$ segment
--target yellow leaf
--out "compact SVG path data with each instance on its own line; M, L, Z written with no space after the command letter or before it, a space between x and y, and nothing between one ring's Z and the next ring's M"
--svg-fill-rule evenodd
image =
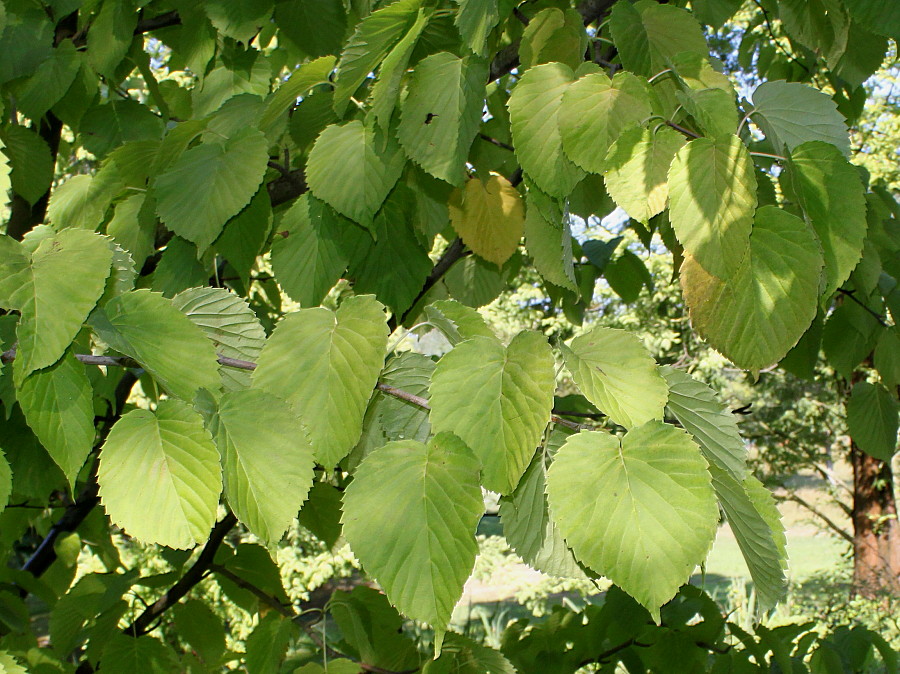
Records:
M477 178L468 180L464 187L454 192L449 203L451 222L455 230L469 247L482 258L499 266L505 263L515 251L524 232L524 209L521 197L515 187L501 175L491 173L487 181L483 182Z

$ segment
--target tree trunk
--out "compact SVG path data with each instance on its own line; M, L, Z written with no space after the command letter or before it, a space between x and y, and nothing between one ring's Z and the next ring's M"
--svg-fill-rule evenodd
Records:
M897 510L891 465L866 454L853 442L851 446L850 457L853 470L853 506L852 510L854 561L852 595L875 599L884 598L888 595L900 596L900 525L897 518Z

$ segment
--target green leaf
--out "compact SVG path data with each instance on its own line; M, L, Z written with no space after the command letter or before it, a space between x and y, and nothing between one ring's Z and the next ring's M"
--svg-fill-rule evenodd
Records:
M710 273L722 279L731 279L747 251L756 203L757 186L752 160L746 147L737 136L732 135L716 138L701 138L693 140L679 150L668 172L670 196L670 219L679 241L700 266Z
M270 233L273 219L271 202L267 188L262 184L249 204L227 222L221 234L216 240L214 245L217 252L224 256L239 275L245 284L249 281L250 272L258 255L262 252Z
M574 70L583 62L588 39L581 14L577 10L571 9L564 11L554 7L549 7L538 12L528 23L523 33L518 57L524 70L538 65L553 62L563 63Z
M660 127L656 131L635 127L624 130L610 147L606 160L607 171L604 176L605 184L610 196L632 218L643 223L664 210L669 194L668 171L676 154L686 141L682 135L666 127Z
M308 492L308 497L297 515L298 523L309 531L323 542L329 550L332 549L342 534L341 519L341 492L332 485L322 482L315 482Z
M401 145L408 156L430 174L455 185L462 184L466 175L465 166L470 147L480 127L484 103L488 64L486 60L472 56L460 59L446 51L426 57L416 65L409 84L407 96L403 104L397 135Z
M871 354L877 343L881 327L875 317L863 306L852 301L845 301L828 316L822 335L822 346L826 359L838 374L849 380L857 366Z
M656 363L636 335L626 331L598 326L572 340L568 346L561 343L560 347L567 367L584 395L614 422L627 428L639 426L651 420L662 419L668 393L667 383L658 372Z
M713 487L750 572L761 610L766 611L774 607L787 590L784 572L786 567L786 539L781 517L771 493L756 478L749 474L741 481L712 462L709 467Z
M115 194L123 187L117 176L115 166L94 175L77 175L70 178L55 188L50 198L47 213L47 219L58 230L70 227L95 231L102 222L107 208Z
M305 95L315 86L328 82L328 78L333 69L336 60L334 56L325 56L304 64L295 70L291 74L267 100L265 110L258 122L259 129L264 132L268 132L282 116L295 106L298 98ZM300 7L309 2L297 2L293 3L281 3L278 7L294 5Z
M628 304L637 301L641 291L645 285L652 290L652 279L642 259L626 248L619 256L609 262L604 269L604 276L612 289Z
M73 353L69 351L57 362L48 368L36 371L25 378L18 387L17 397L28 423L50 455L65 474L73 491L76 479L80 470L91 451L95 434L93 420L94 415L91 385L81 363L77 361Z
M850 157L850 145L847 127L834 101L825 93L805 84L780 81L766 82L757 87L752 96L753 107L752 118L759 126L780 152L792 151L798 146L808 141L819 140L836 146L844 156Z
M743 481L747 473L746 463L747 453L734 416L719 399L715 391L689 374L669 366L659 369L669 386L668 408L680 423L695 439L708 462L726 473L738 482Z
M496 338L474 337L459 344L439 361L432 377L431 392L431 421L434 432L451 431L464 441L481 461L485 488L508 495L515 488L540 443L543 432L549 420L553 402L554 376L552 355L545 337L535 332L520 332L506 348Z
M10 125L5 128L0 135L4 144L3 151L8 158L11 172L9 177L13 191L32 205L48 191L53 179L54 165L49 148L44 140L32 129L19 125Z
M567 157L563 150L562 136L559 127L559 113L562 107L564 94L575 78L572 68L560 63L547 63L527 70L515 86L508 102L513 140L518 158L524 171L540 189L554 197L565 198L585 175L583 171Z
M713 137L734 134L738 125L737 113L734 92L712 87L698 90L676 91L676 97L685 109L696 121L706 136Z
M2 152L5 147L1 136L0 139L0 207L5 208L9 201L8 193L11 188L11 181L9 176L11 169L8 159Z
M714 28L718 29L722 27L728 19L736 13L743 3L743 0L692 0L691 9L698 20Z
M488 56L487 41L490 34L499 22L501 18L497 0L457 0L459 7L454 22L463 40L475 54L483 57Z
M267 144L263 134L249 127L223 143L204 143L187 150L163 173L156 178L153 187L160 219L175 233L196 244L201 253L216 239L227 221L238 213L251 201L264 177L268 157Z
M538 452L525 472L515 490L511 494L501 498L499 511L505 538L526 564L543 573L564 578L585 579L586 575L578 564L558 528L550 516L545 489L546 479L543 452Z
M572 249L572 236L569 221L558 204L545 195L540 194L538 188L530 188L527 195L528 207L526 213L524 227L526 246L537 270L545 280L573 292L577 292ZM547 208L541 209L537 204L544 200ZM545 213L548 207L551 213ZM546 216L552 214L552 219Z
M874 364L884 385L889 388L900 386L900 334L896 328L884 330L880 336L874 352Z
M307 193L301 196L282 217L278 224L271 252L272 267L279 284L289 296L303 307L313 307L319 305L344 272L348 263L348 257L343 242L353 225L329 206Z
M345 45L339 62L335 84L334 106L337 113L342 116L351 97L372 71L374 71L395 44L406 34L417 19L422 0L398 0L365 17L358 25L354 34Z
M425 308L425 318L439 329L453 346L461 341L476 336L495 337L482 316L476 310L451 299L437 301Z
M481 257L501 267L514 253L523 234L524 222L523 204L518 191L505 177L492 173L485 182L477 178L470 178L462 189L457 189L451 196L449 206L451 223L464 242Z
M785 29L793 39L824 58L829 66L833 68L847 48L850 17L840 0L779 0L779 16Z
M822 296L829 297L847 280L861 258L867 229L865 191L857 169L844 158L835 146L819 141L813 141L799 146L792 152L789 167L793 187L804 211L816 232L824 254L826 283Z
M365 226L370 225L374 216L397 181L403 169L405 159L399 145L390 135L383 137L361 121L355 120L342 125L330 125L320 134L308 157L306 177L313 195L329 204L340 213Z
M436 651L440 651L440 644L454 606L461 596L464 583L473 569L477 548L474 534L484 509L478 477L478 460L461 440L449 433L440 433L426 445L412 440L392 442L372 452L360 465L344 496L344 534L356 556L366 570L383 588L392 604L409 617L429 623L435 630Z
M176 657L171 648L157 638L147 636L135 637L122 633L112 634L108 642L104 646L100 662L101 666L111 671L132 672L139 674L161 674L172 671L176 664Z
M191 402L197 390L205 388L214 393L222 385L214 345L195 324L168 300L159 294L142 289L116 297L92 315L91 323L102 340L110 347L137 360L167 392Z
M288 402L308 429L318 463L331 467L338 463L356 443L360 435L364 411L382 367L388 334L384 307L371 296L354 296L345 300L337 312L322 308L304 309L286 316L271 335L258 360L258 366L253 375L253 386L270 392Z
M275 396L259 390L246 390L225 393L209 426L222 458L225 495L232 510L252 533L268 544L276 544L281 538L305 500L313 478L313 449L289 405Z
M860 22L870 30L878 34L900 40L900 8L890 0L844 0L844 4L854 19Z
M270 20L271 14L274 4L274 0L206 0L203 4L204 9L214 27L223 35L243 43L249 43Z
M208 667L212 668L219 664L225 652L226 645L224 624L221 617L217 616L206 603L198 599L188 599L187 601L178 603L172 607L175 628L179 637L193 649Z
M547 474L547 492L553 518L578 559L619 586L650 611L655 621L660 621L659 607L673 597L680 586L688 581L695 567L704 561L714 538L718 522L718 510L707 467L698 447L684 430L656 421L651 421L630 431L622 438L603 432L582 432L569 438L557 454Z
M451 632L446 635L440 655L436 660L427 661L422 669L422 674L482 674L486 672L493 674L516 674L516 670L503 653L468 637Z
M22 268L9 282L17 284L6 305L22 313L17 329L18 342L16 364L16 374L19 381L35 370L43 368L57 362L74 339L88 315L104 291L106 280L109 275L112 255L107 239L83 230L69 229L43 241L33 253L30 268ZM79 279L77 284L70 283L74 275Z
M13 478L10 466L1 447L0 449L0 513L2 513L9 501L13 486Z
M124 415L112 428L101 450L98 477L101 501L112 522L140 541L180 549L184 549L205 542L214 523L222 482L218 453L209 433L203 426L202 418L185 403L174 399L160 401L155 414L143 409L134 410Z
M847 406L847 421L849 433L858 447L871 456L889 463L897 450L898 434L898 416L900 405L892 394L883 385L858 382L853 387Z
M163 120L144 105L129 99L94 106L87 110L81 119L78 128L80 141L87 150L99 157L105 156L117 148L128 142L157 141L163 136L164 129Z
M151 278L150 289L161 294L168 299L189 288L204 286L209 280L211 273L198 259L197 247L192 243L178 236L173 236L167 243Z
M757 211L748 251L727 282L715 277L687 254L681 269L681 283L693 326L712 346L741 368L758 371L779 361L800 339L816 315L819 281L823 264L820 248L813 232L802 220L774 206L764 206Z
M213 343L217 353L228 358L255 362L266 342L265 332L258 318L245 299L224 289L205 287L185 290L172 298L172 305L187 316ZM225 391L236 391L250 386L250 371L223 366L221 372Z
M613 6L609 21L610 30L623 64L627 70L650 77L667 68L669 59L683 52L694 52L707 56L708 48L700 25L688 11L674 6L644 2L634 5L621 0Z
M247 674L266 674L280 670L279 665L284 659L295 628L292 622L273 611L263 617L251 634L247 637L245 661Z
M346 33L347 19L344 3L336 3L331 0L293 0L286 2L277 2L275 9L275 21L281 33L308 55L316 57L337 53L340 49Z
M115 71L130 48L138 18L138 15L130 4L112 0L104 0L98 13L91 23L87 36L88 60L92 67L100 74L115 81Z
M584 170L595 173L602 173L607 167L607 153L611 144L629 127L639 125L650 116L652 112L646 83L631 73L620 71L611 79L603 72L590 73L573 83L564 93L558 119L563 148L567 156Z
M72 41L66 38L53 51L51 56L42 63L19 91L16 102L19 111L38 123L45 113L62 98L73 82L81 66L81 60Z

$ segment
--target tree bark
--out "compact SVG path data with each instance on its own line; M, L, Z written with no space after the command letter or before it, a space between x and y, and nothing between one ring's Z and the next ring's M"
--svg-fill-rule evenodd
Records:
M891 595L900 597L900 525L897 518L897 507L890 464L874 458L862 451L854 441L851 445L850 456L853 472L853 505L852 509L854 568L851 594L871 599L886 598Z

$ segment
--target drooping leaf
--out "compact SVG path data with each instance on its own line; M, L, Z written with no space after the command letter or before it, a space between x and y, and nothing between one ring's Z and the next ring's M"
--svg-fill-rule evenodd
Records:
M747 250L756 202L756 180L751 157L746 147L737 136L731 135L717 138L701 138L693 140L679 150L669 170L670 219L679 241L698 264L710 273L722 279L732 279Z
M865 302L861 305L851 301L842 303L833 310L826 320L821 339L822 350L828 362L835 371L846 379L851 379L853 371L875 348L881 327L876 319L867 309L871 309Z
M266 342L265 332L256 315L244 299L224 289L205 287L186 290L172 297L172 304L189 318L213 343L217 354L237 360L255 362ZM225 389L232 392L246 388L250 385L250 371L222 365L221 374Z
M864 188L856 168L846 160L835 146L821 141L815 141L801 144L793 150L789 167L793 187L806 215L816 232L824 254L826 282L822 295L828 297L847 280L861 258L867 226Z
M458 0L459 7L454 21L463 39L474 53L480 56L487 56L487 39L491 32L500 20L500 11L497 0Z
M781 152L791 151L805 142L817 140L835 145L845 156L849 156L850 145L847 127L834 101L826 94L805 84L780 80L759 85L752 95L753 109L753 119Z
M206 285L212 274L198 258L198 250L194 244L178 236L173 236L168 242L153 273L150 288L154 292L158 292L168 299L185 290Z
M401 148L391 135L384 137L370 126L364 125L362 121L355 120L342 125L330 125L320 134L308 157L306 177L313 195L327 203L340 213L365 226L369 226L374 216L397 181L402 171L405 161ZM398 5L408 0L399 0Z
M616 74L611 80L604 72L591 73L581 78L566 89L558 116L563 148L567 156L584 170L595 173L602 173L607 167L607 152L610 146L627 127L639 125L651 115L650 97L644 82L632 74L623 71Z
M323 57L302 65L291 73L290 77L269 97L263 114L258 123L260 130L265 132L274 126L277 121L281 117L296 104L298 98L305 95L315 86L328 82L328 77L334 66L335 56L321 56ZM310 3L298 2L282 3L278 7L293 5L299 7ZM333 3L318 3L329 5Z
M659 607L673 597L680 586L687 582L695 567L704 560L713 541L718 521L718 510L706 463L698 447L685 431L658 421L650 421L629 431L622 439L604 432L585 431L570 437L558 452L547 474L547 491L553 519L580 561L610 579L648 609L655 620L659 621Z
M185 403L174 399L160 401L155 414L147 410L137 409L126 414L113 426L102 448L98 476L100 499L112 521L138 540L180 549L189 548L206 540L214 523L222 482L218 453L209 433L203 426L202 418Z
M482 316L474 309L451 299L437 301L425 308L425 316L427 320L443 333L452 346L464 340L476 336L495 337Z
M514 88L508 103L513 141L518 158L524 171L540 189L554 197L565 198L584 176L584 172L565 155L558 120L564 94L575 78L572 69L562 63L547 63L527 70Z
M474 337L459 344L439 361L432 377L431 392L431 423L435 432L451 431L464 441L481 461L484 485L490 490L508 494L513 490L530 462L548 422L553 402L554 377L552 355L546 339L537 332L520 332L506 348L496 338Z
M419 62L413 72L401 113L397 134L401 145L408 156L430 174L455 185L461 184L465 178L465 166L471 144L480 126L484 103L488 64L486 60L471 56L460 59L446 51L428 57Z
M195 243L201 253L216 239L227 221L241 211L256 193L265 173L268 156L266 139L258 130L247 128L222 143L212 142L203 143L185 151L168 169L157 177L153 185L159 216L169 229L186 239Z
M277 327L261 353L253 377L253 386L267 391L287 401L308 429L317 460L321 465L334 466L353 447L360 435L365 408L382 367L388 334L384 307L371 296L356 296L345 299L336 313L324 308L304 309L286 316Z
M205 388L214 393L222 385L214 345L190 319L162 295L143 289L121 295L109 301L103 308L92 315L91 324L103 341L112 348L137 360L167 392L191 402L197 390Z
M588 332L573 339L569 345L560 345L567 367L584 395L616 423L629 428L639 426L650 420L662 419L668 393L667 383L658 372L656 363L636 336L627 331L597 326Z
M564 214L561 208L547 196L539 193L538 188L530 188L527 197L528 207L525 215L524 230L527 248L537 270L545 280L573 292L577 292L572 249L572 236L568 218ZM545 200L547 208L540 208L537 203Z
M273 216L270 198L266 186L261 186L248 205L227 222L221 234L216 240L214 246L216 251L224 257L246 283L258 255L262 252L271 230Z
M858 381L853 387L847 406L847 424L851 437L862 450L871 456L889 463L898 447L898 417L900 406L894 396L882 385Z
M392 442L371 453L357 469L354 479L345 491L343 520L344 534L364 568L379 582L392 604L409 617L429 623L435 630L437 652L453 608L473 567L477 550L474 534L483 509L478 477L478 460L461 440L449 433L440 433L427 444L409 440ZM403 565L396 564L397 559L403 559Z
M93 68L100 74L114 79L116 69L127 53L133 39L133 34L139 16L128 3L117 2L116 0L104 0L99 11L91 23L87 36L88 52L88 60Z
M83 365L76 360L72 352L68 351L59 361L47 368L36 371L25 377L18 388L17 398L28 423L50 455L65 474L73 491L76 478L92 448L94 437L92 390Z
M583 62L587 41L587 35L585 31L581 14L576 10L569 8L564 11L555 7L549 7L538 12L528 23L523 33L519 53L519 58L523 68L528 69L540 64L555 62L567 65L574 70Z
M726 472L738 482L742 482L747 473L746 463L747 453L734 416L719 400L715 391L689 374L669 366L663 366L660 371L668 383L669 391L667 406L681 424L694 438L709 463Z
M504 536L515 551L529 566L544 573L559 577L582 579L587 576L578 564L550 515L545 488L546 480L543 455L539 452L526 470L515 490L500 500L500 514Z
M278 543L305 499L313 478L313 450L304 430L298 423L289 405L274 396L258 389L225 393L209 426L222 458L225 495L233 511L252 533L269 544Z
M885 387L892 388L900 385L900 334L895 326L895 329L884 330L879 338L874 351L874 364Z
M481 257L500 266L504 264L515 251L523 233L524 217L522 200L517 190L502 176L493 173L485 182L477 178L469 179L463 188L453 192L450 203L450 218L454 228L466 244Z
M342 534L341 520L341 492L332 485L321 482L315 482L308 492L308 497L297 514L298 523L322 541L331 550Z
M688 254L681 269L681 279L685 300L689 307L693 326L713 347L742 368L757 371L778 361L797 343L816 315L819 279L823 263L819 246L811 229L802 220L774 206L764 206L757 211L748 251L727 282L709 273Z
M353 225L323 202L308 194L304 194L284 214L279 222L272 248L272 266L279 284L289 296L303 307L311 307L319 305L347 268L348 258L342 241Z
M48 145L34 130L21 125L12 125L5 127L0 135L4 144L3 153L8 157L11 170L9 177L13 191L32 205L46 193L52 181L54 172L53 162Z

